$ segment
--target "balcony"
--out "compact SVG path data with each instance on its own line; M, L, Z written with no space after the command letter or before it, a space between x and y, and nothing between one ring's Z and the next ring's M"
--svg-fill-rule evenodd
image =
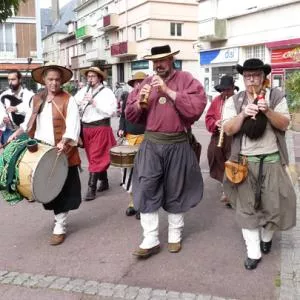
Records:
M221 19L211 18L211 19L200 21L199 28L199 41L212 42L226 40L227 38L227 20L225 19Z
M137 55L136 44L137 43L133 42L126 41L124 42L123 42L112 44L111 49L111 56L120 57L135 56Z
M9 58L16 58L17 56L17 44L13 43L0 43L0 58L6 59Z
M89 25L85 25L77 29L75 33L76 39L84 39L91 38L93 35L93 28Z
M117 29L119 26L118 22L118 18L119 18L117 14L110 14L103 17L103 24L102 31L107 31Z

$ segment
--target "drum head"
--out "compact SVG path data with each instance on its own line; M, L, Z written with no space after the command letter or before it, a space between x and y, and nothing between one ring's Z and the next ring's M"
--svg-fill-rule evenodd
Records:
M136 153L138 151L139 147L139 145L121 145L113 147L112 147L110 151L113 153L118 154L125 154Z
M66 155L62 153L58 156L56 148L51 148L42 156L33 174L32 185L32 190L33 198L37 201L45 204L51 202L54 198L58 196L62 189L68 174L68 161Z

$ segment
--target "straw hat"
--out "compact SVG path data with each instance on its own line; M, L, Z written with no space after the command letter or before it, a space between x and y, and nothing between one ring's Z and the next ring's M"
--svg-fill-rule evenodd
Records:
M87 68L89 69L84 69L80 72L83 74L86 76L87 76L87 73L90 72L94 72L101 76L103 79L104 81L106 78L106 73L99 68L97 67L92 66L92 67Z
M67 68L56 64L51 62L49 62L43 66L33 69L31 72L32 77L34 81L39 83L43 85L45 85L44 78L43 78L46 71L50 69L57 70L61 73L61 84L63 84L67 82L72 78L73 74L71 70Z
M261 70L267 75L271 72L271 66L268 64L264 64L262 60L255 58L251 58L253 59L249 59L244 62L243 66L237 64L236 68L239 73L242 74L243 74L244 71Z
M142 81L143 80L147 77L147 74L143 73L145 72L138 71L140 72L136 72L132 77L132 79L127 82L129 86L130 85L132 87L134 86L134 82L138 80Z
M163 45L165 46L152 47L151 50L151 55L148 55L144 56L144 59L149 60L156 60L163 59L168 57L173 56L179 53L180 51L180 50L172 52L170 46L168 45Z

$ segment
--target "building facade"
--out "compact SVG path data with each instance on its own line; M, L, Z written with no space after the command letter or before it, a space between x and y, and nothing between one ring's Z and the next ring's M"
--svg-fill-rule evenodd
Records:
M91 65L97 65L105 69L108 75L108 84L113 87L116 82L126 82L138 69L152 75L152 63L144 60L143 56L149 54L152 47L160 45L169 44L172 50L181 50L176 59L176 67L190 72L199 78L198 54L193 47L193 43L196 39L197 33L197 2L193 0L180 1L176 0L98 0L79 0L75 9L77 25L76 36L78 43L78 54L72 58L72 66L75 70L76 79L81 80L80 70Z
M29 88L34 88L30 79L30 71L34 68L40 66L42 62L42 55L40 21L40 15L39 0L28 0L25 2L20 2L18 14L8 19L3 23L0 24L0 91L8 87L7 77L8 72L12 70L20 70L23 76L23 83Z
M237 85L243 88L243 84L242 79L237 72L235 67L237 63L242 64L247 58L259 58L272 65L271 81L273 86L278 86L284 89L284 80L288 73L299 68L300 58L299 38L300 20L298 16L298 12L300 8L300 1L290 0L245 0L241 1L227 0L198 0L199 24L198 44L201 79L204 82L207 93L212 97L216 94L214 87L218 83L221 76L225 74L233 75Z

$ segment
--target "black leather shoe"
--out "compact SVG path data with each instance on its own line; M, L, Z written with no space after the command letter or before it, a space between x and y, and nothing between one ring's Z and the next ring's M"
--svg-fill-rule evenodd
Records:
M260 246L262 253L267 254L271 251L272 244L272 240L269 242L265 242L261 241L260 244Z
M126 210L126 215L128 216L132 216L136 214L136 209L135 211L134 207L128 207Z
M101 180L100 183L99 188L97 190L98 192L102 192L109 189L109 184L107 179L105 180Z
M258 264L261 260L261 258L257 259L255 259L247 258L244 263L245 268L248 270L252 270L256 268Z
M140 212L136 212L136 215L135 216L137 220L140 220Z

